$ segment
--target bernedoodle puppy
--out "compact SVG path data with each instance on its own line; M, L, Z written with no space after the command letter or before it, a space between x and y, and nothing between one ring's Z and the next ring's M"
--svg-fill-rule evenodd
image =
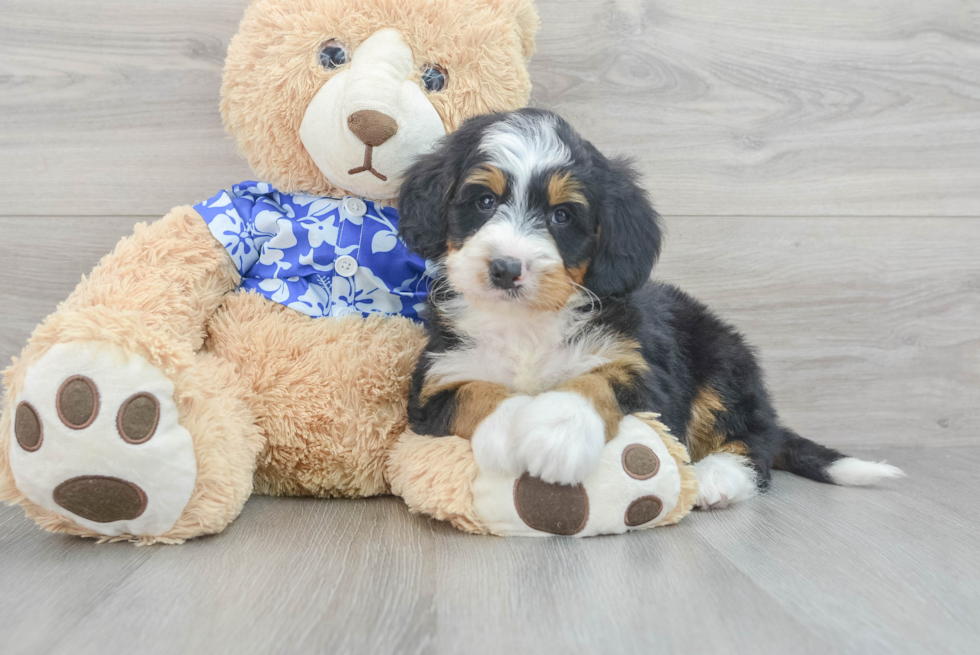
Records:
M429 301L429 340L414 375L409 406L410 427L420 434L470 438L479 467L513 475L525 471L548 482L575 484L590 474L624 414L655 411L688 448L697 467L700 489L698 507L722 507L767 488L773 467L822 482L859 486L903 474L897 467L849 457L802 437L780 424L755 356L740 334L699 302L673 286L648 279L661 248L660 220L626 160L606 158L554 113L530 109L473 118L409 169L399 195L400 232L409 247L436 264L435 282Z

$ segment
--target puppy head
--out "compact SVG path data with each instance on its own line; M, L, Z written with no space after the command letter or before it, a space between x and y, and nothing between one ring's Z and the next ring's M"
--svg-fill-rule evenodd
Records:
M601 298L622 296L638 288L647 279L659 253L661 238L658 216L635 180L636 175L625 160L606 158L555 113L528 109L470 119L432 153L421 157L408 171L399 197L400 231L408 246L427 259L442 260L449 286L475 304L508 304L538 311L556 311L564 307L582 286Z

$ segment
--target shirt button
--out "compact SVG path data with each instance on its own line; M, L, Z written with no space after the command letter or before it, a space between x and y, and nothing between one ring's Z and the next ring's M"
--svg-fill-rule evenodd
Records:
M344 202L344 207L348 213L355 217L361 217L366 213L367 209L366 203L359 198L353 197L347 197Z
M343 255L338 258L335 263L335 269L338 274L344 277L352 277L358 268L358 264L354 258L348 255Z

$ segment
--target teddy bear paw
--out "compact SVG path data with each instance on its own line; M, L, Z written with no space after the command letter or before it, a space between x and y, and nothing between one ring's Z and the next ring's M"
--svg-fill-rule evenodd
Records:
M21 392L14 401L13 437L10 441L10 463L17 488L35 504L70 519L81 526L106 536L162 534L172 527L188 503L195 484L197 465L191 434L179 424L172 380L139 355L127 354L112 345L90 342L55 344L26 374Z
M635 416L627 416L620 422L617 437L605 444L595 470L579 484L550 483L526 473L518 477L480 471L473 484L474 512L491 533L502 535L545 536L549 535L584 536L621 533L629 530L651 527L666 522L681 498L681 470L659 434L647 423Z

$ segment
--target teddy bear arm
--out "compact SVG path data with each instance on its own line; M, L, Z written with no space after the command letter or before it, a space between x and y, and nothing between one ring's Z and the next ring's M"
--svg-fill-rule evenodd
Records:
M149 329L166 332L170 338L186 343L195 352L200 349L206 334L207 323L228 292L238 287L240 276L233 260L212 235L199 213L189 206L176 207L155 223L136 225L133 235L122 238L116 246L77 287L56 313L63 313L98 307L118 312L136 312Z

